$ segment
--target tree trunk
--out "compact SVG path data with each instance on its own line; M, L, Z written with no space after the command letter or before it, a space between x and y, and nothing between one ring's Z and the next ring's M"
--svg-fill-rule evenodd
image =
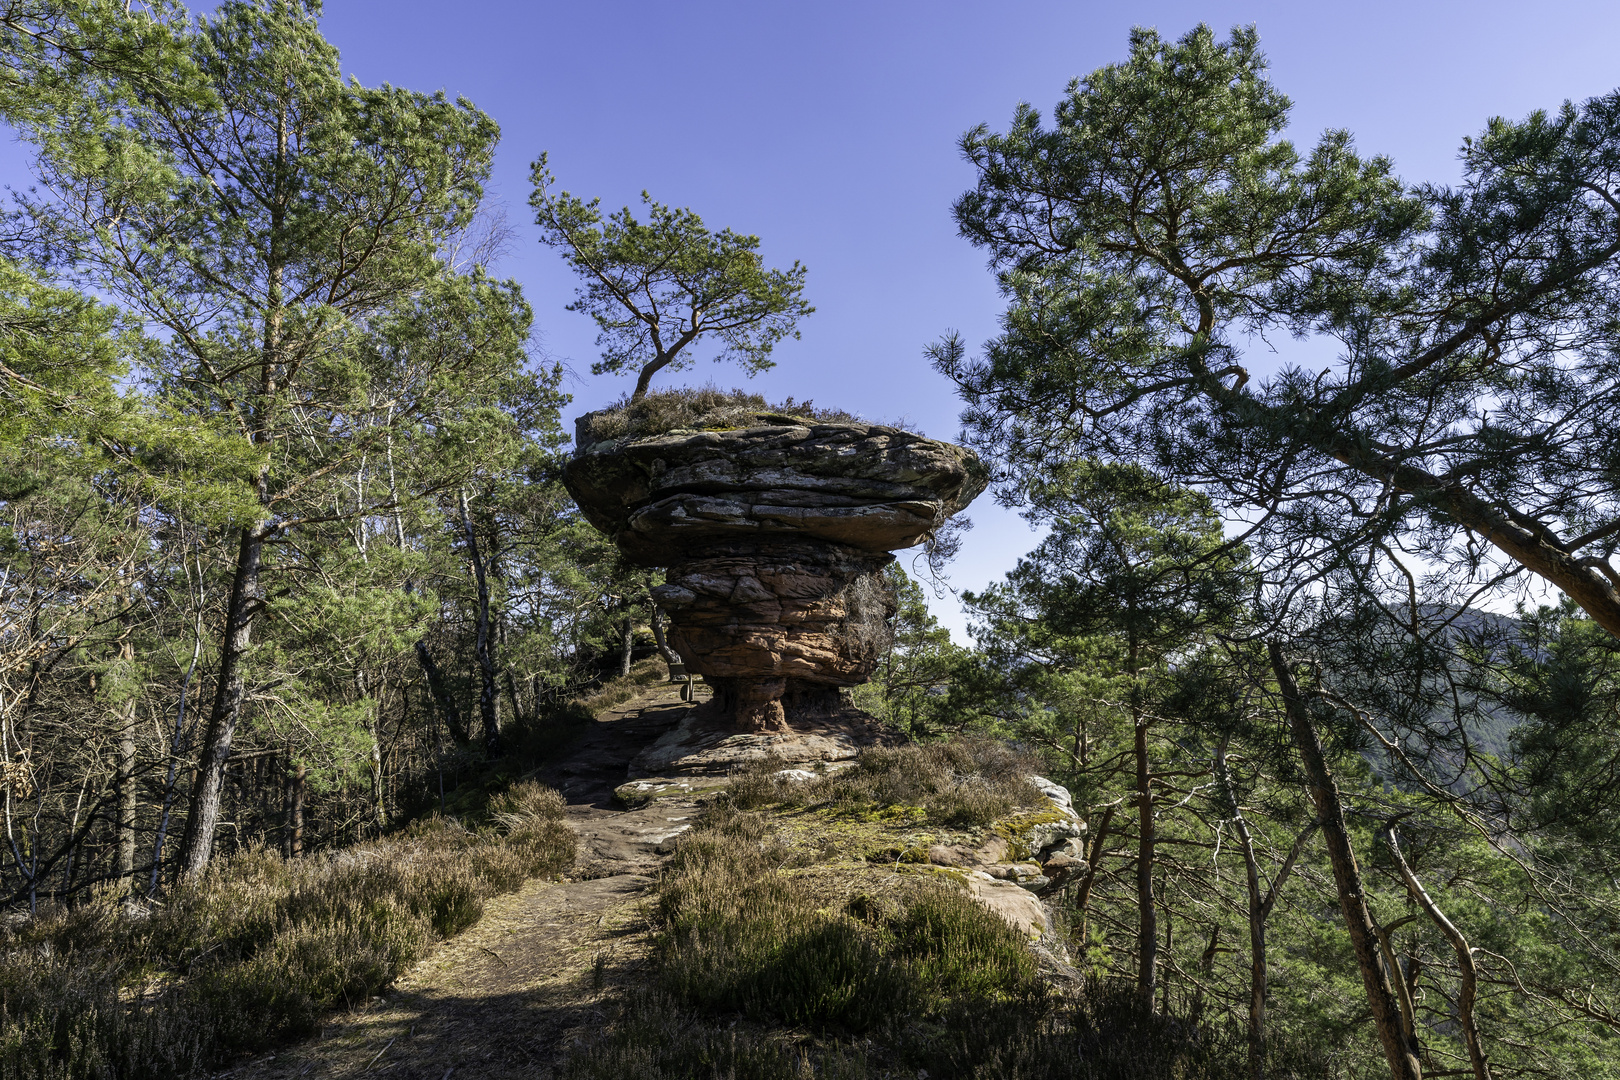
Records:
M1279 686L1291 735L1304 767L1311 798L1316 807L1337 886L1342 912L1363 979L1377 1033L1390 1067L1393 1080L1421 1080L1422 1069L1415 1041L1406 1038L1401 1011L1391 979L1399 974L1388 970L1380 957L1377 928L1367 903L1337 787L1327 764L1322 745L1280 646L1274 642L1268 643L1269 659Z
M471 738L454 697L445 685L442 675L424 641L418 641L415 646L416 657L427 682L430 695L438 706L445 720L447 728L458 745L465 745Z
M369 756L373 823L380 833L386 826L386 811L384 803L383 768L381 737L380 701L373 700L368 713L367 728L370 739ZM356 686L362 699L369 698L369 682L363 670L357 669L355 673Z
M463 527L470 561L475 575L478 607L475 650L480 673L480 688L479 703L483 738L487 755L493 757L500 753L499 732L499 703L496 669L492 646L489 593L486 569L472 524L465 490L459 493Z
M1251 961L1248 1027L1248 1055L1251 1080L1265 1080L1265 1043L1267 972L1265 924L1266 918L1259 878L1258 863L1250 831L1242 814L1236 791L1232 784L1226 758L1228 738L1222 738L1215 755L1215 771L1229 805L1245 864Z
M117 856L116 872L121 879L127 880L133 875L135 855L136 793L135 771L136 763L136 698L130 687L121 685L120 690L129 695L119 706L115 763ZM127 595L124 599L124 611L120 618L120 634L118 655L127 680L134 660L134 647L131 635L133 598Z
M662 622L662 612L655 604L651 609L651 627L657 649L659 653L669 665L685 663L681 657L668 645Z
M621 625L621 653L618 674L621 678L629 675L632 667L633 647L633 624L630 616L626 615Z
M305 800L307 773L306 766L301 763L290 768L286 788L285 811L286 817L283 850L287 858L299 858L303 852L305 815Z
M210 861L220 808L221 787L244 694L242 664L251 642L252 626L260 608L259 577L268 525L267 519L242 528L239 553L226 610L215 696L205 733L180 853L180 876L188 879L201 873ZM280 249L289 191L278 181L276 203L271 207L263 337L259 359L257 398L252 411L256 425L249 438L256 447L268 443L280 387L282 352L281 332L284 314L283 286L286 262ZM276 165L285 166L289 151L288 116L284 102L278 115ZM256 495L267 516L270 502L268 463L259 467Z
M215 828L219 818L221 788L244 693L242 665L251 642L252 627L259 608L259 580L264 534L258 525L242 529L238 561L228 604L214 701L205 733L180 855L180 874L187 879L203 872L212 855Z
M380 834L387 826L387 810L386 812L380 726L374 712L371 727L371 744L370 757L371 763L372 797L374 824Z
M1441 910L1424 888L1401 853L1394 827L1392 823L1386 827L1385 834L1389 849L1412 898L1453 946L1458 958L1460 973L1460 985L1457 1010L1457 1022L1463 1033L1475 1080L1492 1080L1487 1058L1483 1051L1475 1016L1475 1003L1477 996L1477 971L1468 940Z
M1079 918L1079 927L1078 936L1083 948L1087 943L1087 922L1090 896L1097 874L1102 851L1116 810L1116 806L1109 806L1105 811L1089 850L1086 871L1077 891L1075 903L1075 911Z
M164 795L153 845L152 868L147 896L155 896L158 887L164 846L175 796L177 776L182 754L186 747L186 710L191 684L200 658L202 642L202 613L201 570L200 565L198 569L199 585L198 604L194 619L194 636L193 653L181 686L164 787Z
M136 755L134 705L132 701L125 705L121 718L117 746L116 779L117 788L116 823L118 846L116 872L122 880L133 876L136 844L136 792L135 775Z
M506 692L511 723L521 723L523 714L512 665L508 664L502 667L501 676ZM506 622L498 609L494 614L495 643L498 655L507 656L508 631ZM492 562L490 569L503 583L506 579L498 563Z
M1140 1007L1145 1014L1153 1011L1158 947L1155 900L1153 894L1153 872L1155 856L1155 827L1151 787L1152 777L1147 743L1148 721L1138 715L1135 725L1135 788L1138 811L1137 896L1139 922L1138 937L1139 962L1137 993Z

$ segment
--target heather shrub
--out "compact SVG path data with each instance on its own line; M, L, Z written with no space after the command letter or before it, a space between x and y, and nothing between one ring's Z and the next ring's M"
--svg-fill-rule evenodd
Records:
M994 916L945 888L923 887L900 910L874 915L874 910L828 912L797 880L777 871L763 818L722 805L679 841L659 885L657 913L662 927L656 950L662 987L677 998L700 1007L821 1030L860 1032L875 1029L959 994L1026 996L1035 992L1034 967L1021 940ZM957 932L961 941L945 940Z
M1242 1030L1141 1013L1129 984L1107 981L1048 986L1024 938L953 886L911 879L904 888L857 892L833 907L785 867L769 818L754 811L768 805L830 802L852 811L922 805L930 818L985 822L1041 799L1027 781L1033 763L1005 747L982 740L870 750L855 768L800 784L775 777L781 763L767 760L733 775L729 799L715 803L678 842L657 888L653 985L638 985L618 998L607 1025L574 1049L559 1071L567 1080L605 1080L609 1077L865 1078L919 1076L1020 1080L1239 1080L1250 1075ZM1268 1075L1293 1080L1324 1080L1337 1074L1311 1049L1279 1042L1269 1049Z
M787 1036L746 1026L707 1024L701 1014L662 992L639 987L618 1003L610 1030L564 1061L559 1074L562 1080L711 1080L859 1080L875 1075L858 1064L842 1069L823 1061L813 1070L806 1054Z
M196 881L179 884L150 909L111 889L74 908L47 912L0 936L0 1078L174 1078L192 1075L224 1058L314 1030L326 1009L360 1005L422 957L435 941L475 923L489 897L515 889L528 877L558 872L573 862L575 837L562 821L563 802L556 793L526 782L491 800L492 824L473 831L454 821L429 819L373 844L290 862L265 849L251 849L214 865Z
M776 776L782 764L769 758L733 774L728 791L735 807L750 810L777 804L809 804L827 802L854 814L900 806L919 806L931 823L955 827L985 826L1021 807L1042 806L1042 797L1027 777L1039 768L1035 760L997 741L978 738L961 738L943 742L914 743L896 747L875 747L864 752L854 766L810 781L793 781Z
M774 405L758 394L740 390L723 391L711 384L701 387L682 387L650 392L641 400L633 403L628 395L604 409L584 415L577 421L580 447L604 441L651 436L679 430L707 430L808 423L861 423L860 418L841 410L816 407L811 401L797 402L792 398Z

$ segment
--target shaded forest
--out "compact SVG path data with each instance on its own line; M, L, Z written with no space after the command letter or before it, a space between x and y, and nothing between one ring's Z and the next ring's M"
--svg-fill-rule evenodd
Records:
M1049 118L1023 105L1004 133L977 127L961 143L978 181L953 208L963 237L986 251L1007 303L1001 334L978 350L949 335L929 352L963 396L966 440L996 466L996 496L1025 513L1045 537L1003 581L961 596L974 624L972 647L953 643L924 603L955 538L893 568L895 645L855 703L915 740L1005 739L1071 792L1087 831L1072 871L1042 887L1070 957L1118 1016L1229 1041L1244 1076L1620 1077L1620 353L1615 265L1620 257L1620 97L1491 124L1464 145L1463 185L1409 187L1340 131L1303 150L1280 138L1290 103L1269 81L1254 32L1198 29L1176 42L1139 30L1126 60L1075 82ZM434 938L469 925L484 898L569 862L552 798L529 787L494 796L571 738L590 694L665 648L654 573L628 567L565 492L562 371L535 358L530 300L491 269L508 232L482 202L500 129L469 101L344 80L313 3L234 2L197 21L176 5L44 0L0 5L0 112L30 148L38 187L15 196L0 243L0 903L8 912L0 1049L24 1062L52 963L28 927L85 912L150 912L151 963L193 970L184 940L237 872L338 894L301 861L355 842L403 837L421 868L379 887L409 930L373 975L302 1000L301 1014L375 991ZM652 203L647 226L550 190L543 157L536 167L536 222L586 283L576 302L604 331L603 372L639 372L632 409L680 417L685 391L648 390L653 372L687 366L704 333L751 373L803 314L804 270L762 271L749 240ZM648 264L702 248L754 313L669 342L612 283ZM1336 341L1334 365L1251 376L1243 343L1271 333ZM254 1041L199 1048L188 1068ZM244 966L260 954L222 930ZM72 1075L142 1075L104 1063Z

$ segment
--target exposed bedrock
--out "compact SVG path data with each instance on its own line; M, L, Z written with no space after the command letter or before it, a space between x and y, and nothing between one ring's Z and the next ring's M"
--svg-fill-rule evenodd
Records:
M770 424L717 431L687 431L581 447L564 470L564 480L589 522L608 534L631 562L666 568L666 583L654 592L671 621L670 645L715 688L717 708L744 730L771 730L799 718L830 715L841 709L840 689L866 682L889 647L894 601L880 575L895 550L918 544L985 489L988 474L973 452L880 424L789 424L773 414Z

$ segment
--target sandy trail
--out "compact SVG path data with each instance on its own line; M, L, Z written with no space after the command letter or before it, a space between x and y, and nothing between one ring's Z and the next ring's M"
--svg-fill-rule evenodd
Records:
M571 876L560 882L530 880L518 892L493 899L477 924L443 944L398 981L387 995L358 1010L332 1018L317 1037L216 1074L246 1080L386 1077L395 1080L463 1080L549 1077L560 1049L572 1035L600 1024L603 994L623 980L636 978L644 963L646 939L645 905L661 856L697 809L689 799L663 798L635 812L611 809L612 792L636 753L676 723L687 708L671 692L660 689L601 717L541 779L562 791L568 802L566 820L580 837L579 859Z

